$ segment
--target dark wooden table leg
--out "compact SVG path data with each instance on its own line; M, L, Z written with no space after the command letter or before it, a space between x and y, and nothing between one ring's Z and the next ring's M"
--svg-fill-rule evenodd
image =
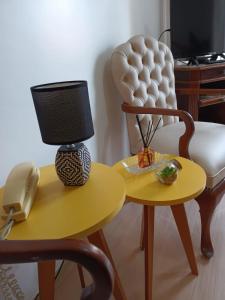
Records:
M172 212L178 229L184 248L191 270L193 275L198 275L198 271L195 257L193 248L192 243L189 227L187 218L184 206L183 204L178 204L180 205L175 205L171 206Z
M54 294L55 274L55 261L44 261L38 263L38 269L39 289L39 299L42 300L54 300Z
M153 271L153 258L154 238L154 206L149 206L145 205L144 208L144 237L145 263L145 300L152 300L152 291Z
M105 238L102 230L100 230L94 233L89 236L88 237L89 242L93 244L102 250L107 256L111 262L112 265L114 270L115 280L113 292L114 296L116 300L127 300L127 298L123 289L119 276L117 271L111 254Z

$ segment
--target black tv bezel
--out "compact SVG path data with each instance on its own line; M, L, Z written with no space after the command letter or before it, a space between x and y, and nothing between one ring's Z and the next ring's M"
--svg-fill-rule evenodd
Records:
M174 58L176 59L185 60L189 60L193 58L203 58L209 56L209 57L213 55L218 55L222 53L223 52L219 53L215 52L217 51L212 51L204 52L200 54L191 56L178 56L173 52L172 45L172 27L171 30L171 35L170 33L171 41L171 51L173 55Z
M172 20L175 19L171 16L173 16L172 9L172 5L171 5L174 0L170 0L170 37L170 47L174 58L177 59L183 60L198 59L203 58L209 56L209 57L215 55L219 55L225 52L225 46L224 44L224 48L222 52L212 51L205 51L188 56L181 56L176 54L177 51L176 50L174 46L173 48L174 43L173 42L173 27ZM224 43L225 41L225 36L224 38Z

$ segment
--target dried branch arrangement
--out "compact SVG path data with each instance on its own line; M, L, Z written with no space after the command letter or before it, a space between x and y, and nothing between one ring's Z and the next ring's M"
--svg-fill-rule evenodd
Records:
M154 129L153 128L153 122L149 121L149 122L146 135L144 137L143 131L141 127L141 126L138 114L137 116L136 114L136 118L140 132L142 141L143 143L143 147L146 148L150 147L151 142L155 134L156 130L157 130L161 120L161 116L159 119Z

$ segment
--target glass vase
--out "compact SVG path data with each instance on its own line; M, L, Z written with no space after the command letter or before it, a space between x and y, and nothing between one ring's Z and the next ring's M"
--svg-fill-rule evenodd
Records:
M138 153L138 165L140 168L144 168L149 166L153 163L155 162L155 151L149 147L143 147Z

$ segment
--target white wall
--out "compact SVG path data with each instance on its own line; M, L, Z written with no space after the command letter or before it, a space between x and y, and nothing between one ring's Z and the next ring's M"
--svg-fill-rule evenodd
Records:
M111 164L129 153L124 122L124 116L120 113L119 97L113 86L110 71L109 61L113 48L137 33L151 34L157 38L160 31L160 0L154 0L35 0L0 0L0 138L1 142L0 151L0 184L3 184L10 169L17 163L28 160L34 160L39 166L48 163L54 162L56 147L48 145L42 143L37 121L29 88L33 85L51 82L69 80L88 80L90 98L95 130L95 136L86 142L94 160Z

